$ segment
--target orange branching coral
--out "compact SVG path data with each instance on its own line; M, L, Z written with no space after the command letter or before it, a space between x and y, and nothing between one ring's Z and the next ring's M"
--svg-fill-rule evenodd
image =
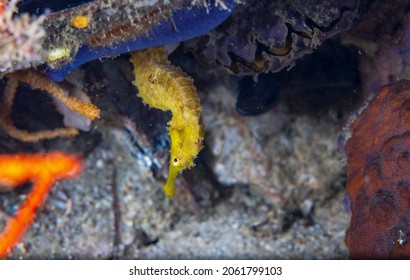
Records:
M3 14L7 6L7 2L9 1L6 0L0 0L0 14Z
M27 197L25 201L15 216L10 219L0 237L0 257L4 257L15 245L21 238L26 230L32 222L35 216L37 209L41 206L48 194L53 184L58 180L72 178L78 175L81 171L83 167L82 160L76 156L65 154L61 152L54 152L46 154L26 154L0 155L0 185L13 188L30 181L34 183L32 191Z
M351 258L410 258L410 81L403 80L383 88L379 94L369 102L367 108L363 110L349 128L351 135L346 144L345 148L348 166L348 181L347 186L352 205L352 213L351 222L346 237L346 243L349 248Z
M87 117L92 120L99 117L100 110L95 105L70 97L67 91L58 84L53 82L40 74L33 71L26 72L18 72L8 75L9 80L6 88L4 94L2 106L0 114L0 127L6 131L11 136L22 141L29 142L35 142L45 139L49 139L57 137L68 137L78 135L78 130L72 127L47 130L36 132L30 132L16 128L12 121L11 114L14 97L16 93L19 80L33 87L50 93L64 104L71 110L75 111Z

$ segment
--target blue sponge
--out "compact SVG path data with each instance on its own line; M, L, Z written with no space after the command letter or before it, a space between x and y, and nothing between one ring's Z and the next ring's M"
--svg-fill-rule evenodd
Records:
M53 81L63 81L68 73L74 69L87 62L95 60L103 57L114 56L151 47L169 44L186 40L199 36L206 33L214 28L224 21L232 12L236 5L235 0L225 0L224 3L229 9L224 9L215 6L215 1L210 1L211 3L206 7L192 6L177 10L173 13L172 18L164 20L147 32L147 34L128 41L121 42L108 46L91 47L86 45L80 47L78 51L70 62L61 66L57 69L47 68L46 72Z

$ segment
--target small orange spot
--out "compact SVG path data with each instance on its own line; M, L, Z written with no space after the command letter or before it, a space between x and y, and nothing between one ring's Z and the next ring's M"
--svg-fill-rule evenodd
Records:
M85 28L89 26L89 22L87 16L81 15L79 16L74 16L71 20L71 25L76 28L81 29Z

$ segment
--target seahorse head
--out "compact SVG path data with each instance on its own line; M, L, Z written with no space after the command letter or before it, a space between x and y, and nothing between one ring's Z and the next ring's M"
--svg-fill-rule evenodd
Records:
M175 140L171 136L172 142L170 157L170 162L167 182L164 187L165 194L168 196L173 196L174 192L174 182L177 175L183 170L192 166L193 166L193 161L197 154L197 152L193 154L187 146L186 143L181 143L178 145L174 145ZM180 134L176 138L180 139Z
M167 196L172 196L174 192L174 181L178 173L185 169L193 166L195 157L197 156L199 152L202 148L202 142L204 134L203 127L200 123L196 125L189 125L177 128L177 129L170 126L169 133L171 140L170 160L170 164L168 178L167 182L164 187L164 190Z
M168 178L166 183L164 186L164 191L166 195L166 196L170 197L174 195L174 183L177 176L179 172L181 172L184 168L180 166L176 165L172 163L174 158L171 157L169 170L168 174Z

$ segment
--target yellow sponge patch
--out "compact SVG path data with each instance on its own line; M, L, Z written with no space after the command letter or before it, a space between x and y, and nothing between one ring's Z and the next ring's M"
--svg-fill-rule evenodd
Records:
M80 15L78 16L74 16L71 20L71 25L76 28L81 29L85 28L89 26L89 21L87 17L87 16Z

